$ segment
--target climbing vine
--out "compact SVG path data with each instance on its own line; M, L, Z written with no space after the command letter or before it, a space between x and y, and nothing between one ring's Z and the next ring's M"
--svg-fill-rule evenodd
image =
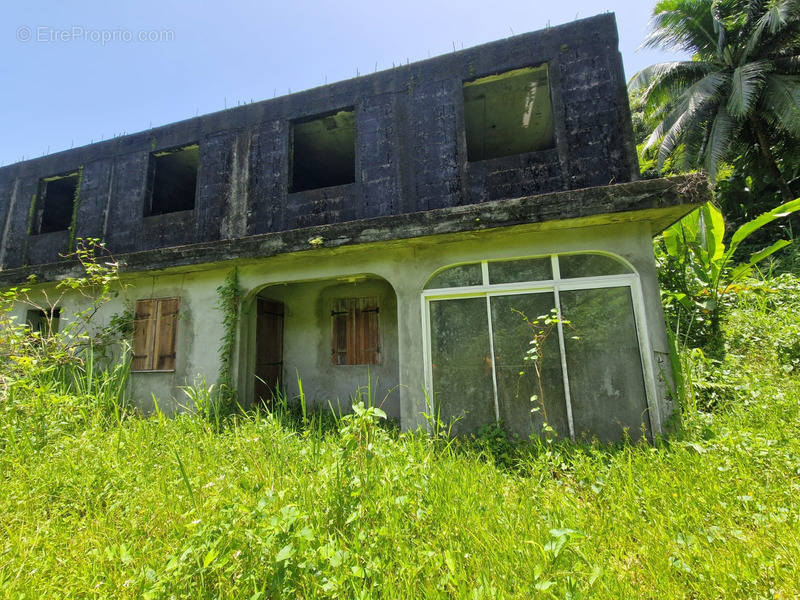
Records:
M73 208L69 228L69 237L68 252L73 252L76 248L75 244L76 240L75 235L78 210L80 201L80 197L83 173L83 168L82 166L78 169L77 182L74 193L73 200Z
M220 366L218 380L219 392L224 402L231 403L235 400L235 391L232 378L232 365L241 296L241 289L239 285L237 268L235 266L225 279L225 282L216 289L218 295L217 306L223 313L222 323L224 330L219 349Z
M29 208L28 218L27 231L28 236L32 235L34 231L35 222L38 209L38 192L33 194L31 202Z

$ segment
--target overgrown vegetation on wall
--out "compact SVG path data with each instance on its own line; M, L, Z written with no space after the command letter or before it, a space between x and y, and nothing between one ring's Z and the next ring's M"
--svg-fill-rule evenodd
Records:
M221 396L220 401L231 410L236 401L236 391L232 377L232 366L237 335L241 297L241 289L239 285L238 272L235 266L226 278L223 284L216 289L218 297L217 307L222 313L222 322L224 333L219 346L219 360L220 366L218 378L218 390Z
M69 229L69 235L68 252L74 252L77 250L76 243L76 229L77 217L81 200L81 191L84 169L82 165L78 170L77 178L77 182L73 198L72 213L70 217Z
M40 287L33 278L27 285L0 291L0 403L7 399L22 381L24 386L43 381L48 383L39 393L58 389L61 395L77 394L92 402L86 408L98 408L116 414L125 407L129 366L128 340L130 323L124 314L115 316L107 326L99 326L93 320L100 308L123 289L118 277L118 267L98 239L79 239L73 256L82 265L82 276L63 279L53 288ZM41 330L32 330L27 323L21 322L11 313L16 304L40 313L45 318ZM65 298L81 298L82 307L74 310L65 318L58 317Z

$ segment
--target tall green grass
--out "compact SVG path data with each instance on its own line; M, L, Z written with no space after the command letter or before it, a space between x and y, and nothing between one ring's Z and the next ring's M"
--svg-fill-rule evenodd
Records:
M791 334L800 323L798 280L785 280L772 291L744 296L727 324L727 355L722 361L687 355L696 388L676 435L655 444L605 446L514 442L494 436L455 441L443 436L400 433L382 425L382 416L364 391L354 413L333 418L279 404L274 411L216 417L202 407L212 402L204 383L189 389L199 409L173 418L132 416L108 407L127 378L126 372L87 375L71 383L58 375L18 377L1 392L0 411L0 596L10 598L630 598L795 598L800 596L800 389Z

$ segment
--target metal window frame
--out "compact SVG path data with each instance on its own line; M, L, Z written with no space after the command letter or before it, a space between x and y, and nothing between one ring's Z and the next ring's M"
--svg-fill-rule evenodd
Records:
M494 339L491 321L491 297L527 293L539 293L552 292L559 319L561 315L560 291L625 287L629 289L640 357L648 415L652 434L656 435L662 432L661 414L657 401L657 390L652 353L646 320L646 310L639 274L629 262L611 253L590 251L551 254L553 279L546 280L499 284L489 284L488 263L495 260L470 261L481 263L483 285L423 290L420 296L423 334L423 349L426 407L428 414L433 414L436 409L433 387L430 302L463 298L486 298L487 317L492 363L493 396L495 407L495 415L499 420L499 404L496 368L494 358ZM565 254L599 254L605 254L625 264L632 272L624 274L561 279L558 256ZM570 438L575 439L574 423L565 348L563 325L559 323L557 328ZM536 257L518 257L499 260L522 260ZM443 270L439 268L432 277ZM428 431L432 425L428 422Z

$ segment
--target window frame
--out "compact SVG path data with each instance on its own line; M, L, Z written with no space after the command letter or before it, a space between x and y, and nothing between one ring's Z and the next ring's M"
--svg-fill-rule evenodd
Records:
M651 432L656 435L662 432L661 414L657 402L657 388L651 348L646 321L646 309L639 274L629 262L612 253L600 251L583 251L472 261L451 264L432 273L428 281L445 269L462 264L480 263L483 277L483 285L432 289L424 289L421 294L424 374L426 395L426 411L434 415L435 405L433 383L430 302L461 298L486 298L486 304L491 357L494 357L494 338L491 315L491 298L506 295L552 292L559 319L561 314L560 291L625 287L629 289L642 369L647 409ZM492 262L520 260L550 256L553 279L522 282L490 284L488 264ZM630 269L630 273L613 275L593 276L565 279L561 279L558 256L578 254L602 254L620 262ZM569 378L566 359L563 323L558 322L556 332L558 337L565 399L570 439L574 441L575 433ZM492 364L493 395L495 410L495 418L499 421L499 402L496 367L494 358Z
M134 320L131 349L132 356L130 369L132 373L174 373L177 369L177 353L178 339L177 326L180 313L180 297L165 297L161 298L142 298L137 300L134 310ZM149 355L145 354L149 368L134 368L135 354L135 344L137 316L140 302L155 302L155 308L148 321L155 321L152 339L149 350ZM159 357L155 355L158 350L158 336L161 318L161 304L175 301L174 324L170 355L173 361L172 369L158 369L154 367L158 364Z

